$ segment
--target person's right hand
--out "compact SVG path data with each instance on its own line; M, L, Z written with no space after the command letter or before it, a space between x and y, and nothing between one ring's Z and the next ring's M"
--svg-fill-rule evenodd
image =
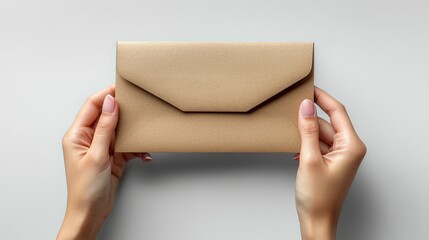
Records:
M301 151L295 158L300 160L296 180L296 206L301 227L302 239L335 239L336 227L344 200L360 165L366 153L366 147L355 131L344 106L323 90L315 88L315 102L329 115L331 123L317 117L316 108L311 100L304 100L301 104L299 112L298 124L301 140Z

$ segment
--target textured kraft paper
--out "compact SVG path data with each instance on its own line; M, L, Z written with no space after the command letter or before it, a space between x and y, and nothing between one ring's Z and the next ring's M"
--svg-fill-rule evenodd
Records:
M300 152L300 139L297 127L298 111L301 102L305 99L313 99L314 93L313 64L313 43L291 42L121 42L117 43L116 96L119 106L119 120L116 132L116 142L115 151L120 152Z

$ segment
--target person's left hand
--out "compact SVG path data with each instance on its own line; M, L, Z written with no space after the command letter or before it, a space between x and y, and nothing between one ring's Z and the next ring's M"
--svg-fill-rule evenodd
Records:
M62 226L58 235L58 239L95 239L99 229L112 209L118 184L127 161L134 158L139 158L147 162L152 159L149 153L115 153L114 149L115 139L115 130L118 119L118 104L114 97L116 86L112 85L88 98L70 127L65 134L62 141L67 182L67 191L68 191L66 212Z

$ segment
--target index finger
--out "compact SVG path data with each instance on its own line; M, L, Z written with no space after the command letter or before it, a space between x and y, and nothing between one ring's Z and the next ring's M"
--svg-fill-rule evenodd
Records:
M103 102L105 97L109 94L113 96L115 95L115 85L112 85L108 87L93 95L89 97L80 110L75 119L73 123L73 125L77 126L90 127L98 117L100 115Z
M323 111L327 113L330 118L332 125L336 132L354 131L354 129L351 121L343 104L342 104L337 100L333 97L321 89L315 86L315 102Z

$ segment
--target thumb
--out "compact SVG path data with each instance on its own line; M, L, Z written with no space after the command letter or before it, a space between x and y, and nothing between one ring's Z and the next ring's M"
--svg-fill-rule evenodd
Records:
M100 117L95 130L93 140L91 144L91 150L95 152L99 155L109 154L110 143L111 143L117 123L118 119L118 109L116 100L109 93L104 99L102 110Z
M305 99L301 104L299 109L298 126L299 131L301 139L301 143L300 158L301 161L316 160L321 157L321 153L319 143L319 126L317 114L315 106L313 102L309 99Z

